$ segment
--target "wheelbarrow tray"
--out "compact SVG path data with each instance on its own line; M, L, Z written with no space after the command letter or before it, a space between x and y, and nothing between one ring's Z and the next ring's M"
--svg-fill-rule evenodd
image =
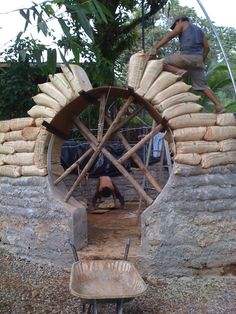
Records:
M88 261L81 261L73 263L71 270L70 283L69 287L72 294L79 297L82 301L87 302L96 299L99 303L99 300L106 302L115 302L119 299L123 299L124 301L128 301L142 294L146 290L147 286L132 263L124 260L92 260Z

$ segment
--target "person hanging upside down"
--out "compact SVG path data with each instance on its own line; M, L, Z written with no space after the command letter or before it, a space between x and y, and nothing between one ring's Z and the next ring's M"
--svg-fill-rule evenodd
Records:
M112 195L114 201L114 205L116 209L117 207L117 203L116 199L118 198L120 202L121 207L123 208L124 206L124 198L121 194L116 186L109 176L100 176L99 179L97 186L96 192L92 200L93 207L94 207L95 209L98 198L101 202L101 198L104 197L109 197Z

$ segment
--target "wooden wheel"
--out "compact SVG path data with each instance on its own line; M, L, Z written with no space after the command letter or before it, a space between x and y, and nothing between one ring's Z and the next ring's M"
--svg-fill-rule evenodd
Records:
M76 127L87 142L89 143L90 147L84 154L58 177L54 182L55 186L74 170L86 158L90 156L89 160L78 176L71 188L66 195L65 200L67 202L75 189L87 174L93 165L97 157L102 153L136 189L140 196L147 204L151 204L153 200L144 190L143 188L122 165L130 156L133 160L143 172L147 179L158 192L161 192L161 187L148 170L136 152L156 134L163 129L162 121L160 116L154 108L145 100L130 89L124 89L113 87L101 87L85 92L80 93L80 96L70 103L59 112L48 126L48 130L59 136L66 137L69 133L70 129ZM144 108L149 113L156 122L156 126L134 146L131 148L127 140L119 130L125 126ZM99 106L98 114L97 133L95 136L86 125L81 120L81 113L92 105ZM115 134L127 151L121 158L117 159L105 148L105 143ZM119 100L119 107L113 120L109 111L111 103L115 101ZM108 126L106 131L103 129L105 124Z

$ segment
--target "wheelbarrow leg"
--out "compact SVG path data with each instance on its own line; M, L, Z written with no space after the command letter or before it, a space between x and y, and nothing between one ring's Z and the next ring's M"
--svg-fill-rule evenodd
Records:
M123 299L119 299L116 304L116 314L122 314L123 312Z
M97 314L97 303L95 298L93 301L93 314Z
M82 308L82 314L86 314L86 305L87 304L83 303Z

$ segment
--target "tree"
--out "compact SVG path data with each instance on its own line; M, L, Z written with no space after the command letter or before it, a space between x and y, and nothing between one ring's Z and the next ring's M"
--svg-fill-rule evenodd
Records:
M38 32L53 38L64 63L70 62L80 64L86 71L94 86L113 85L125 85L127 74L127 65L131 55L141 49L141 32L140 28L142 20L141 13L141 0L124 0L120 1L96 0L47 0L39 4L33 4L30 8L26 8L19 11L26 21L25 30L35 21L37 25ZM208 61L208 69L211 62L216 65L222 61L222 54L206 19L198 17L193 8L179 6L179 0L154 0L144 0L144 20L146 49L150 47L168 31L171 21L177 16L184 15L188 16L202 27L208 37L211 49ZM45 76L56 71L57 54L55 49L31 42L31 39L23 38L24 34L20 33L14 45L15 58L9 50L5 53L8 63L19 61L28 64L28 69L33 69L29 65L31 63L37 64L37 71ZM236 29L219 27L218 30L231 64L235 64L236 44L234 40ZM222 102L228 104L233 96L232 88L229 84L217 91ZM63 36L57 41L54 32L48 28L48 20L53 18L57 20L63 32ZM177 50L177 41L173 40L171 44L164 47L158 52L158 57L163 57ZM23 44L30 47L27 51L19 45ZM28 86L23 80L25 72L22 78L22 86ZM72 58L68 59L68 52L72 52ZM220 75L214 76L216 80L220 80ZM28 79L35 81L29 74ZM224 76L229 75L224 70ZM218 84L212 84L213 88ZM16 85L21 89L20 84ZM4 95L3 99L8 100ZM203 103L207 102L203 98Z
M120 55L126 50L131 48L135 43L137 36L137 26L142 22L141 11L141 0L125 0L121 1L95 0L84 1L70 0L48 0L38 5L34 5L30 8L19 11L26 21L25 30L34 19L37 23L39 32L41 32L46 36L53 33L48 29L47 18L56 18L63 31L63 36L57 43L61 57L66 63L65 56L68 51L72 51L73 55L73 62L79 63L82 62L89 75L92 80L94 85L113 85L116 73L120 72L120 66L117 62ZM147 20L162 8L166 4L168 0L144 0L145 11L144 20ZM58 10L63 10L63 14L57 14Z
M45 46L34 40L29 38L23 39L17 38L15 43L5 51L6 68L1 68L0 75L0 120L18 117L23 117L27 115L26 113L34 104L32 98L32 96L38 93L37 83L45 82L50 71L50 69L45 65L37 66L36 63L37 58L41 51L45 50Z

